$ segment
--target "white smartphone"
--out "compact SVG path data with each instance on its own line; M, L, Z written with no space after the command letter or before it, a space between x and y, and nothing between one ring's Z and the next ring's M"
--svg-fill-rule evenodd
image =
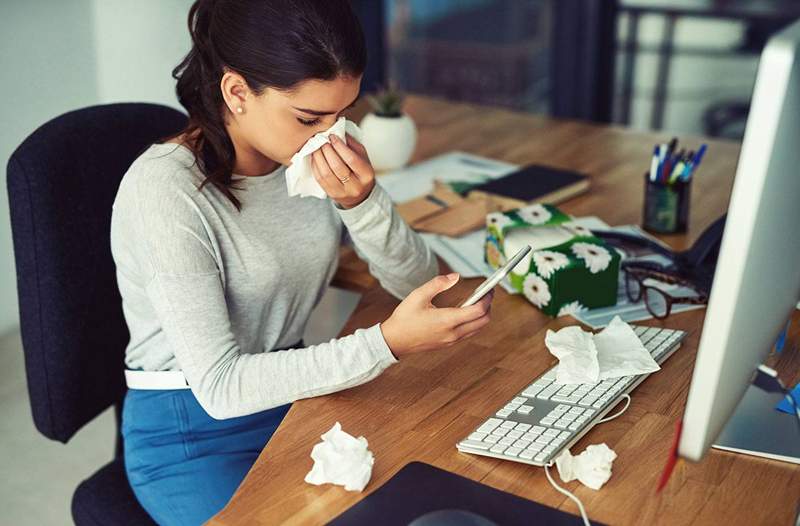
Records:
M505 265L498 269L488 278L478 286L475 290L459 307L466 307L474 304L495 287L522 259L525 255L529 253L531 249L530 245L526 245L517 252Z

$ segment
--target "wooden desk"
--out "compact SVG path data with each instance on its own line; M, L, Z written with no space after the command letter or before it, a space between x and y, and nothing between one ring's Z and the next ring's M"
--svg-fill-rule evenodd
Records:
M370 383L332 395L296 402L226 508L209 524L321 524L341 513L385 482L407 462L419 460L576 515L576 506L548 484L541 468L457 452L454 444L512 396L555 362L543 344L545 331L576 323L572 318L549 319L520 297L498 290L494 302L492 323L477 337L449 349L409 356ZM800 495L800 467L713 450L701 464L679 463L666 490L659 496L654 491L671 443L676 420L682 415L704 314L702 310L672 316L664 323L652 320L644 324L683 329L689 333L681 349L634 391L632 404L623 416L594 428L573 449L581 452L588 444L605 442L618 453L611 479L599 492L575 483L565 485L582 500L591 519L610 524L790 524ZM643 178L654 143L669 137L617 128L563 121L412 96L406 107L421 129L416 161L454 148L516 163L539 162L592 174L592 192L561 205L566 212L579 216L595 214L611 224L639 223L642 206ZM337 419L349 434L366 436L376 459L371 481L363 494L347 492L338 486L310 486L302 480L311 467L310 450ZM726 209L739 148L737 143L710 141L710 149L694 184L689 234L662 238L675 247L684 247ZM398 302L377 287L370 287L343 333L384 320ZM440 304L452 304L466 296L479 280L466 280L442 296ZM701 142L698 138L685 138L688 145ZM800 371L800 362L787 368Z

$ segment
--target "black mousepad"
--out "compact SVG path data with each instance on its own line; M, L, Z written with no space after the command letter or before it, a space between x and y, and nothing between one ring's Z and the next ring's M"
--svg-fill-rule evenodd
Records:
M479 515L498 525L583 525L581 518L490 487L421 462L411 462L405 466L381 487L328 523L335 526L366 525L407 526L422 515L440 510L459 510ZM430 520L424 526L439 524L450 526L446 521Z

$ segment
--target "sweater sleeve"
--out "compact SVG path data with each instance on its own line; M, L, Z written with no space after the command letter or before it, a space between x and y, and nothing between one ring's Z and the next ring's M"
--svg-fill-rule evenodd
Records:
M419 235L410 228L394 207L387 193L379 184L375 185L369 196L360 204L350 209L336 208L353 241L356 251L361 258L367 261L370 271L388 292L401 299L405 297L413 290L434 277L438 274L438 262L434 254Z
M217 261L216 246L201 213L193 200L198 192L193 185L158 179L148 173L149 177L139 177L115 204L115 226L112 230L112 245L115 237L135 240L138 266L145 280L144 288L178 363L201 406L214 418L220 419L246 415L304 398L335 392L369 381L396 361L383 338L379 325L357 330L353 334L318 345L281 351L248 353L242 350L234 335L226 303L224 285Z

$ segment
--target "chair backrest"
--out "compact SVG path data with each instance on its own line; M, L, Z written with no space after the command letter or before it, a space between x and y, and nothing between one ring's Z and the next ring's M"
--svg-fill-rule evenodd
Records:
M181 130L186 122L185 114L165 106L137 103L124 103L90 107L62 115L37 128L15 151L8 161L7 180L17 277L21 332L33 419L40 432L49 438L66 442L84 425L109 406L119 402L124 394L124 351L129 335L123 316L110 247L110 220L113 201L122 177L130 165L151 143Z

